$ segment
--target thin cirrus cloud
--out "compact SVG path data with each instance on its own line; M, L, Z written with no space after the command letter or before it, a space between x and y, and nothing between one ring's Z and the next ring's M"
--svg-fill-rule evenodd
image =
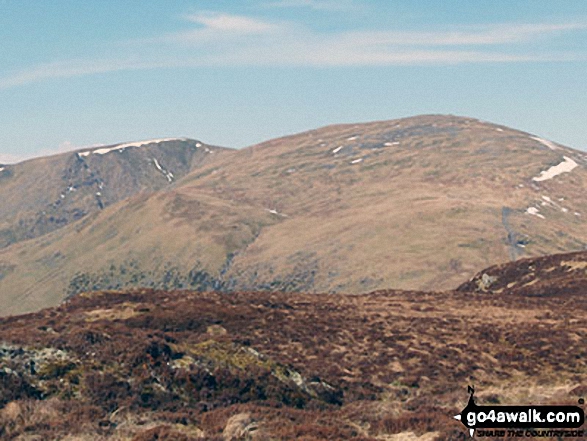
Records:
M349 0L277 0L264 3L261 7L270 8L308 8L313 10L332 11L340 11L354 9L358 7Z
M462 26L446 31L403 31L381 30L321 32L295 22L269 21L254 17L207 12L183 16L184 20L192 25L191 29L163 35L147 40L131 41L118 47L118 54L107 59L83 59L59 61L39 65L0 77L0 90L57 78L67 78L118 71L207 66L300 66L323 67L462 64L467 63L497 63L565 61L585 60L584 54L569 52L544 52L539 44L566 33L586 31L587 25L580 23L539 23ZM315 3L290 0L281 3Z
M80 146L77 146L70 141L61 142L57 148L46 148L39 151L19 154L14 154L0 153L0 164L4 165L20 163L21 162L38 157L55 155L85 148L98 147L103 146L103 144L96 144Z
M273 23L259 19L250 17L227 14L208 13L192 14L182 17L187 21L196 25L196 27L188 30L171 33L142 41L142 43L155 44L175 43L184 44L189 44L193 43L202 44L207 43L213 48L217 43L238 37L239 38L257 36L266 36L284 31L285 25Z
M433 32L415 32L409 31L403 32L383 31L349 32L341 37L348 43L356 41L362 44L378 45L415 46L473 46L504 45L530 42L540 38L547 38L564 32L587 29L587 24L567 23L565 24L505 24L488 26L468 27L464 30Z
M189 21L203 26L205 30L243 34L259 34L271 32L279 28L277 25L264 21L250 17L225 14L220 14L208 13L206 14L192 14L185 17Z

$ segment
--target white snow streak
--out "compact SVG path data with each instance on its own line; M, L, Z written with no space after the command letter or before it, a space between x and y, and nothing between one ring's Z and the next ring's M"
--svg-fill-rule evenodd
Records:
M541 172L540 176L532 178L532 180L538 182L548 180L563 173L569 172L579 165L572 159L564 155L564 161L557 165L550 168L550 169Z
M173 179L173 174L162 168L157 159L153 158L153 160L154 164L159 171L161 171L170 183Z
M540 214L538 209L534 207L529 207L526 212L531 215L537 216L538 217L542 219L546 219L545 218L542 214Z
M343 147L342 145L338 147L333 150L332 151L333 154L335 154L339 152Z
M363 161L363 158L359 158L357 159L356 159L352 161L351 160L351 164L355 164L359 163Z
M552 142L539 137L532 137L534 136L530 137L532 139L539 142L552 150L557 150L560 148L553 143Z
M387 142L383 144L386 146L390 146L399 145L399 142L395 141L397 142Z
M274 209L265 208L265 210L272 214L284 217L288 217L288 215L281 213Z
M569 211L569 209L560 205L552 200L549 196L542 195L543 202L540 204L544 206L549 205L550 205L557 209L559 209L564 213L570 212ZM564 201L564 198L561 198L558 200L563 199Z
M112 151L118 150L120 152L127 148L132 147L140 147L144 145L152 144L171 141L185 141L185 138L164 138L160 139L154 139L136 142L120 144L113 147L101 148L94 150L77 153L81 157L85 157L91 154L96 154L103 155Z

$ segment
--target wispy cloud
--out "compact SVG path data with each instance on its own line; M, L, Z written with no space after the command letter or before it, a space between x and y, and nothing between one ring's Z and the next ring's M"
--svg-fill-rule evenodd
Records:
M545 52L540 45L541 40L547 41L563 33L587 30L587 23L539 23L463 26L449 30L429 31L361 30L320 32L296 22L270 21L254 17L207 12L184 16L185 21L196 26L189 29L144 40L129 42L126 53L107 58L67 60L39 65L0 77L0 90L56 78L66 78L117 71L204 66L343 66L437 65L443 64L536 62L585 60L585 55L571 52ZM293 0L285 0L276 3L291 4L307 3L316 6L325 2Z
M314 0L277 0L268 2L262 4L263 7L270 8L308 8L314 10L337 11L341 11L358 8L351 0Z
M0 153L0 164L12 164L24 161L25 160L30 158L31 156L22 155L14 154Z
M339 36L348 44L373 45L413 46L467 46L510 45L533 41L539 38L547 38L559 33L577 30L587 30L587 24L571 23L563 24L501 24L489 26L466 27L460 30L431 32L397 31L381 31L349 32Z
M208 44L212 47L216 47L218 43L233 39L237 39L266 36L280 32L285 25L282 23L274 23L264 20L251 17L209 12L205 13L193 14L183 17L189 22L196 24L198 27L182 31L171 33L146 40L142 40L142 43L156 44L159 43L185 43Z
M38 157L44 157L68 152L86 148L102 146L104 144L95 144L91 145L77 146L70 141L63 141L58 147L42 149L35 152L18 154L0 153L0 164L14 164Z
M28 69L10 74L4 77L0 78L0 89L5 89L13 87L55 78L68 78L117 71L144 69L162 67L166 67L165 63L161 61L151 60L142 60L122 58L114 59L84 59L63 61L41 64Z
M206 13L202 14L192 14L185 17L189 21L201 25L208 30L241 34L260 34L270 32L276 29L276 25L259 19L243 16L213 13Z

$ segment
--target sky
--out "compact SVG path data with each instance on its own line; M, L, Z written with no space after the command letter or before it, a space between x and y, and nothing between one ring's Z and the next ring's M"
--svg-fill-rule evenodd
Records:
M273 138L336 123L352 123L437 113L468 116L517 128L577 149L587 150L587 0L445 0L441 1L417 0L190 0L0 0L0 164L78 148L154 138L190 137L210 144L240 148Z

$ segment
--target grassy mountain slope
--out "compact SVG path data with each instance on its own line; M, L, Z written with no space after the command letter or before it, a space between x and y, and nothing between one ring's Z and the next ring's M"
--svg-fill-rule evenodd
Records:
M215 164L216 173L183 185L196 191L211 191L220 195L237 195L286 215L277 226L264 230L247 252L235 257L230 273L242 281L250 279L249 289L278 276L287 277L298 266L316 274L311 289L319 291L361 291L383 287L414 289L453 287L479 269L492 263L516 258L584 248L587 242L583 222L587 201L584 195L586 155L567 149L553 150L524 133L465 118L430 116L389 122L330 127L262 144L236 153L234 159L238 166ZM542 171L558 163L569 154L581 165L548 181L533 181ZM538 206L545 219L527 213L527 208Z
M34 159L13 165L3 165L0 173L0 249L20 241L40 236L60 228L119 201L141 192L151 192L160 190L211 159L209 152L224 153L225 149L206 146L195 140L176 138L177 139L154 140L101 147Z
M319 292L363 292L386 288L443 290L457 286L488 265L530 256L585 249L587 242L587 213L586 178L587 155L508 128L468 118L432 115L393 121L331 126L271 141L227 154L220 154L154 195L127 198L94 215L43 237L11 246L0 252L0 287L4 300L3 314L27 311L55 304L67 295L90 290L136 286L228 290L268 290Z

